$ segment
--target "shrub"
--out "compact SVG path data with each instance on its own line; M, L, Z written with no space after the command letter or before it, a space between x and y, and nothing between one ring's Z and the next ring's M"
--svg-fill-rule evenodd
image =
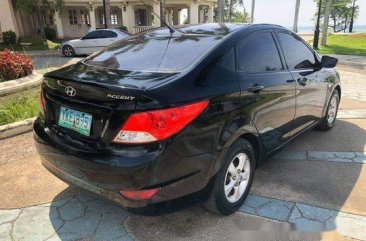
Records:
M33 67L32 61L29 57L19 54L14 53L10 51L7 49L3 50L5 51L0 52L0 81L3 81L10 80L23 77L28 75L32 73Z
M3 39L4 43L9 44L15 44L16 42L16 35L14 31L8 30L10 31L6 31L2 33L3 37Z
M121 26L117 28L122 31L128 32L128 30L126 26Z
M19 43L32 43L32 45L40 45L44 43L45 41L41 36L35 35L25 35L27 36L20 37L18 40Z
M56 30L47 26L47 27L44 28L44 32L45 32L46 39L51 40L55 40L57 36Z

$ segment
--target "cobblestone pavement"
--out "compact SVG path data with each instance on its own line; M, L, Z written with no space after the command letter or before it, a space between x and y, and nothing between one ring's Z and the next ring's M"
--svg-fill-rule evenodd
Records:
M355 100L362 101L366 101L366 75L352 72L349 72L340 70L340 75L342 87L342 96L350 98ZM366 108L366 104L364 108L365 110Z
M20 209L6 210L0 210L0 240L22 240L26 241L51 240L126 240L124 241L134 240L133 236L138 234L126 232L125 220L133 216L122 209L93 197L83 194L77 194L75 196L44 204ZM240 212L247 214L271 219L291 224L291 231L308 232L313 232L336 231L342 235L361 240L365 240L366 222L366 217L358 215L331 210L300 203L291 202L282 200L254 195L250 195L247 199L244 205L240 208ZM199 215L195 218L200 219Z

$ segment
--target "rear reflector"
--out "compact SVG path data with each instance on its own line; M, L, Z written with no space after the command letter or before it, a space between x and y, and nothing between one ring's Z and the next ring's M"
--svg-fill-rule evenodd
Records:
M121 190L119 191L121 195L129 199L136 200L146 200L151 198L155 195L160 191L160 188L154 188L156 189L142 190L137 191L125 190Z
M129 144L146 143L163 140L177 133L185 127L200 114L203 112L208 105L209 101L205 99L204 101L182 106L154 111L144 112L132 114L127 120L112 142L117 143L124 143Z
M39 98L40 111L44 116L45 109L45 105L46 105L44 97L42 91L41 92Z

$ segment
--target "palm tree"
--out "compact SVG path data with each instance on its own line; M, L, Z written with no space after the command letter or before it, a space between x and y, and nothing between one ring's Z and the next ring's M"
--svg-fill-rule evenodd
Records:
M329 22L329 17L331 8L333 4L333 0L327 0L325 6L324 17L322 29L321 46L325 46L326 45L327 37L328 28Z
M235 2L235 0L230 0L229 11L229 22L231 22L232 18L233 9Z
M295 11L294 22L293 26L293 30L294 32L298 32L298 18L299 14L300 0L296 0Z
M251 13L251 23L255 22L254 21L254 16L255 4L255 0L252 0Z
M224 10L224 0L217 0L217 13L216 22L223 22Z

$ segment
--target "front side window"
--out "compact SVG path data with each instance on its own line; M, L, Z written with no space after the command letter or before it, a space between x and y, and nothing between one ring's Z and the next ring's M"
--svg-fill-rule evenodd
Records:
M71 10L68 10L69 16L69 21L70 25L77 25L77 13L75 9Z
M237 70L248 73L260 73L274 71L282 70L283 69L281 61L276 45L272 36L270 32L263 32L259 33L255 33L246 37L239 42L237 46Z
M309 47L305 45L299 37L287 32L278 32L277 35L285 56L288 66L290 70L299 69L305 69L313 66L316 62L315 56L313 52L309 48Z
M91 32L87 34L82 38L84 39L93 39L100 38L100 31L95 31Z

